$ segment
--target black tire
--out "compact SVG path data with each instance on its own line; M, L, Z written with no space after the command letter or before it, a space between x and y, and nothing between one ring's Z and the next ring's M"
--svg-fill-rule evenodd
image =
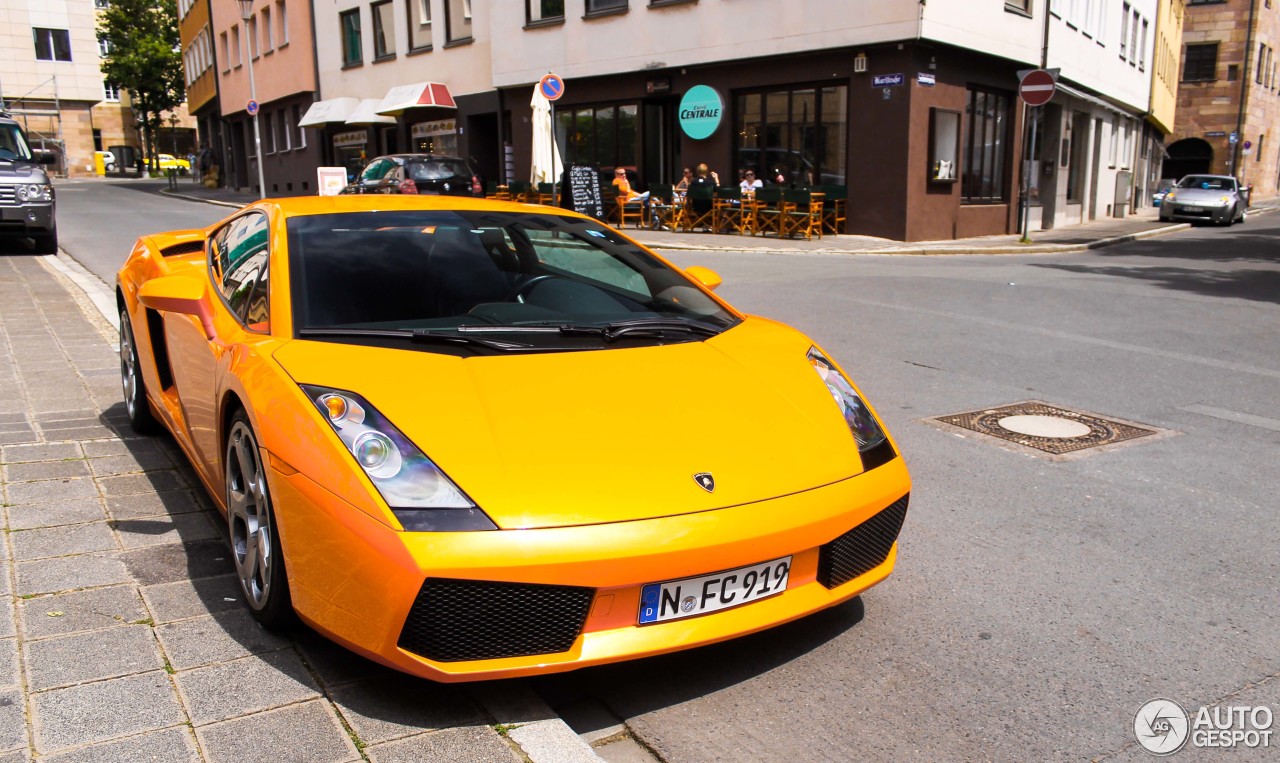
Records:
M45 254L56 254L58 251L58 237L57 230L55 229L46 233L32 236L34 243L34 249L36 253Z
M285 564L261 452L247 414L241 409L232 418L225 447L224 470L228 525L234 565L250 614L263 625L272 629L282 629L295 622Z
M130 319L126 309L122 309L120 315L120 351L122 390L130 425L133 430L140 434L151 434L159 429L158 423L151 411L147 398L145 385L140 369L140 365Z

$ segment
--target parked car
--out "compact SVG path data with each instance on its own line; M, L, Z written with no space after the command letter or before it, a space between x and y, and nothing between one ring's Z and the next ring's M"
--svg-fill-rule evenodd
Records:
M477 174L466 159L436 154L397 154L377 157L367 163L361 171L357 180L344 189L343 193L350 194L386 193L393 194L432 194L462 196L484 196L483 186Z
M162 171L170 169L174 169L178 170L179 174L185 175L189 173L191 169L190 163L187 159L177 158L172 155L162 153L157 156L158 167Z
M117 171L116 157L111 151L95 151L95 157L101 157L106 172L112 173Z
M1245 221L1247 204L1235 177L1222 175L1188 175L1180 180L1174 188L1168 192L1161 203L1159 217L1160 221L1185 220L1196 222L1204 221L1219 224L1231 224Z
M1158 180L1157 185L1152 194L1152 204L1156 207L1160 207L1167 193L1176 185L1176 180L1169 178Z
M53 152L33 151L21 126L4 112L0 112L0 234L9 237L31 237L38 253L56 253L58 243L55 208L55 193L49 176L42 165L52 165L59 159Z
M776 626L849 600L892 574L912 484L903 457L864 397L826 351L796 329L738 311L713 294L721 279L703 266L680 269L622 233L584 215L551 207L436 195L350 195L259 200L208 228L142 236L118 274L121 369L126 416L137 431L165 428L177 439L227 523L235 572L251 616L272 629L300 620L353 650L399 670L440 681L492 679L563 671L710 644Z

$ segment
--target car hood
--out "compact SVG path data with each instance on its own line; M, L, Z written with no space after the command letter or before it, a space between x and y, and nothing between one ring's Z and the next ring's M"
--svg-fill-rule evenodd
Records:
M1216 202L1224 196L1234 196L1235 192L1228 190L1211 190L1196 188L1189 188L1185 189L1172 189L1169 193L1174 193L1176 202L1206 202L1211 201Z
M48 183L49 179L45 171L37 164L24 161L19 161L0 159L0 177L20 179L24 182L39 183Z
M831 396L805 357L812 343L797 331L754 317L710 340L662 346L542 354L460 357L430 352L293 340L277 350L273 356L298 383L344 389L361 395L415 443L502 528L553 527L634 520L716 509L799 492L853 476L862 470L854 441ZM705 491L693 477L706 471L715 477L714 492Z

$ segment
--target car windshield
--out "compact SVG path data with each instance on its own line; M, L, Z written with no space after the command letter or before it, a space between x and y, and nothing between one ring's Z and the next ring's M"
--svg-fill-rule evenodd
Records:
M12 160L33 161L33 155L26 141L22 132L16 124L0 124L0 160Z
M466 166L462 161L454 160L429 160L427 161L412 161L407 164L408 177L414 180L428 180L447 179L457 177L464 177L470 174Z
M309 339L402 347L411 338L424 350L460 353L508 348L542 352L697 341L735 325L739 320L681 273L596 221L552 214L469 211L410 210L347 213L291 217L287 224L294 321L298 335Z
M1181 189L1197 189L1221 191L1235 191L1235 182L1233 178L1229 178L1206 176L1187 176L1180 181L1177 187Z

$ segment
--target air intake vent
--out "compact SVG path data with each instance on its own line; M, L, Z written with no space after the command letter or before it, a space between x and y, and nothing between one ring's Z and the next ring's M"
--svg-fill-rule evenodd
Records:
M882 564L887 558L904 522L909 499L906 495L853 529L830 542L820 547L818 581L830 590L844 584Z
M168 257L198 253L204 250L205 240L196 240L171 245L160 250L162 257Z
M594 593L593 588L428 578L424 583L408 615L398 643L401 648L429 659L444 662L503 658L563 652L569 650L582 630Z

